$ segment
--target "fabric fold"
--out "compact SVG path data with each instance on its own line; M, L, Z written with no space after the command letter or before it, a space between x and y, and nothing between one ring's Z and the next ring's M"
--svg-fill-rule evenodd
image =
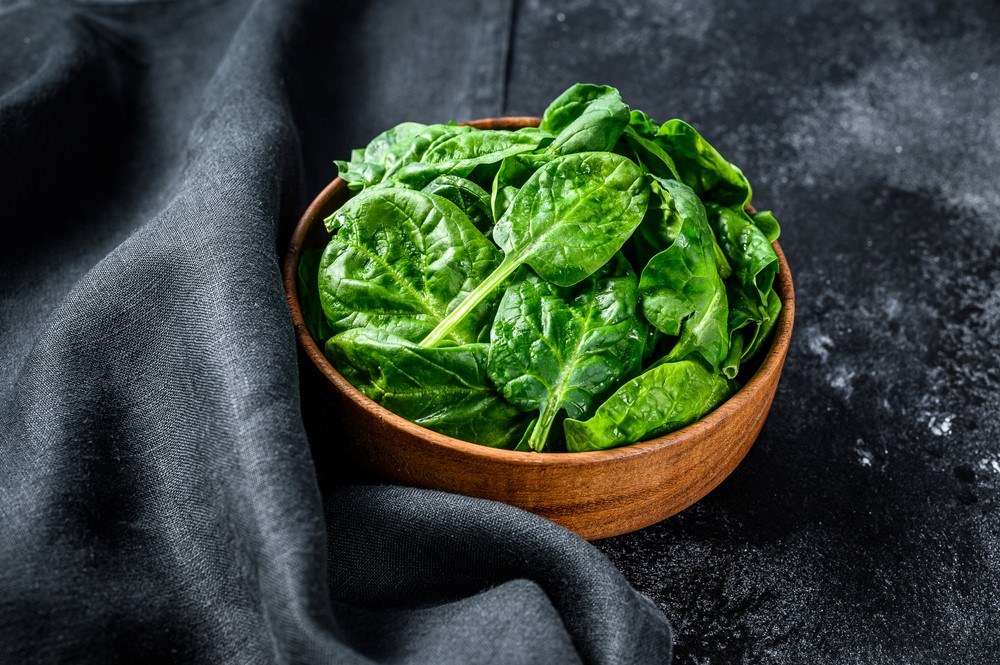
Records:
M669 627L593 547L551 523L505 505L431 492L393 487L320 486L303 421L297 353L279 276L280 245L316 183L330 177L321 167L360 126L390 124L395 114L468 114L500 100L503 68L455 55L458 80L426 72L390 95L378 82L394 32L378 21L408 19L405 2L341 9L314 2L230 2L33 5L0 13L1 80L0 132L5 178L0 179L0 222L18 241L4 252L2 333L4 378L0 402L0 661L27 662L643 663L669 659ZM507 8L471 3L455 17L437 8L419 19L479 39L506 39L506 32L489 22L507 17ZM369 112L345 137L324 122L329 101L350 90ZM332 66L332 38L370 58L371 86ZM460 107L416 92L426 81L445 90L485 76L481 90L460 98ZM335 432L309 431L316 444L335 445ZM407 90L422 100L423 108L400 106ZM417 51L403 73L427 66Z

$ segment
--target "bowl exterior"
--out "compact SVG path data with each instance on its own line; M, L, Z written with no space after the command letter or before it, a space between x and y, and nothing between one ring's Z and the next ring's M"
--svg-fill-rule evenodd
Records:
M442 490L505 502L542 515L590 540L634 531L663 520L698 501L726 478L745 456L759 434L774 397L789 344L794 318L794 290L789 268L780 247L775 243L780 263L777 289L784 304L769 349L756 372L734 396L698 422L663 437L611 450L569 454L543 454L494 449L456 440L421 427L393 414L359 392L332 367L305 327L298 300L297 273L299 256L303 248L324 246L329 237L321 221L348 198L347 186L338 178L320 194L303 216L290 243L284 266L285 287L297 336L314 369L322 375L331 417L340 424L337 440L313 444L335 446L381 478L406 485ZM469 123L482 128L513 128L537 125L537 118L500 118Z

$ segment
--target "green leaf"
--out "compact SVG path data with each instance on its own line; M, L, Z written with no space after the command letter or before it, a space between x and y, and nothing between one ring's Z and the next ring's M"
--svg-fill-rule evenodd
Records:
M444 137L430 146L421 156L419 160L408 163L390 174L391 179L409 186L422 187L440 174L468 176L479 167L494 165L498 168L501 161L508 156L534 151L552 139L549 134L532 128L526 128L517 131L495 130L466 132ZM493 173L489 173L489 178L493 178Z
M363 152L361 161L382 166L386 168L393 168L399 159L420 135L428 131L428 126L420 123L410 122L404 122L376 136L366 147Z
M711 372L697 361L681 361L660 364L624 384L600 406L592 417L585 421L567 419L564 423L567 449L572 452L606 449L655 437L680 428L696 421L726 399L735 389L735 383Z
M765 235L741 208L727 208L708 203L707 208L709 222L715 232L723 251L733 268L733 277L747 298L756 305L764 307L778 269L778 260L773 248ZM750 318L757 321L762 320L763 313Z
M378 152L385 172L381 181L389 185L398 185L396 177L399 171L411 164L419 162L428 151L435 145L457 135L478 132L473 127L450 124L434 124L425 126L421 129L415 127L408 131L401 132L390 141L388 146Z
M334 333L323 312L319 297L318 276L322 251L317 248L307 248L301 253L298 269L298 280L299 300L304 321L312 337L321 348Z
M742 208L751 201L752 193L750 185L740 169L727 161L692 127L681 120L676 119L665 122L660 128L656 138L672 158L682 181L690 187L705 201L712 201L726 206L733 205Z
M560 286L571 286L595 272L615 254L640 222L645 211L648 196L640 169L628 159L611 153L579 153L554 159L537 170L519 191L510 208L494 227L493 239L505 252L504 259L494 272L484 280L421 342L421 346L433 346L450 333L480 302L491 294L522 264L528 264L540 277Z
M327 354L336 367L356 386L368 396L396 414L434 431L463 440L494 447L513 447L525 432L526 415L503 399L489 381L487 375L488 344L481 343L431 349L422 348L383 330L367 328L345 331L327 342Z
M743 365L752 361L769 338L780 314L782 306L780 298L772 287L767 297L767 303L763 310L753 305L748 306L746 300L737 289L735 293L737 300L735 307L730 312L731 321L730 326L731 348L723 367L723 374L729 378L735 378Z
M428 126L418 123L404 122L376 136L365 149L353 149L351 162L336 161L340 177L347 181L350 191L355 191L376 185L382 181L387 169L391 169L396 163L401 155L412 145L419 135L428 130Z
M646 113L637 109L630 111L629 125L633 130L641 136L648 139L653 139L659 131L660 124L654 120Z
M667 359L679 360L696 354L717 370L729 351L728 304L725 287L716 262L711 231L703 205L690 188L674 180L653 182L667 219L662 223L670 229L679 219L680 224L672 244L651 258L642 272L639 287L642 298L642 311L648 321L665 334L679 336Z
M636 315L638 292L637 278L627 260L619 252L605 267L573 287L558 287L525 270L506 289L493 323L488 374L507 400L525 409L541 411L528 439L529 446L538 452L543 450L556 415L564 408L569 417L578 418L587 413L594 401L625 377L639 369L644 344L645 326Z
M777 221L774 217L771 211L761 211L755 213L750 216L755 225L763 232L769 243L775 242L780 237L780 227Z
M500 219L507 211L520 189L537 169L552 158L549 154L523 153L504 158L492 182L491 191L491 209L495 220Z
M348 183L348 188L352 191L357 191L374 185L381 181L384 175L385 170L382 166L365 162L347 162L340 160L334 160L338 170L338 176Z
M440 196L447 199L456 205L482 233L488 234L493 225L490 196L483 188L468 179L451 175L440 175L430 182L422 191L429 194Z
M319 282L321 303L333 330L337 332L371 325L384 328L405 339L419 340L431 330L481 282L486 278L499 262L499 253L454 204L444 198L401 188L376 188L363 192L347 202L335 215L339 229L328 245L321 260ZM455 343L478 342L487 335L491 319L490 308L485 304L475 308L465 320L447 331Z
M629 109L623 102L618 91L613 87L579 83L572 86L554 100L544 112L540 128L557 136L549 147L550 151L559 154L566 154L591 151L611 151L629 122Z
M646 168L651 173L659 178L681 180L673 160L656 139L656 134L659 129L658 125L647 115L643 111L633 110L630 115L629 123L624 132L623 137L637 158Z
M782 306L781 299L773 288L768 294L765 310L766 318L759 324L751 344L748 346L743 355L745 361L752 360L763 347L770 337L774 327L779 317Z

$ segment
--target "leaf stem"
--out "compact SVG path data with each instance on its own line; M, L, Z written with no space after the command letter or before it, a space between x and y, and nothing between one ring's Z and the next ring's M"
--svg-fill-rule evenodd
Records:
M556 416L560 408L559 401L550 399L543 404L538 420L535 423L531 433L528 439L528 443L531 448L538 452L542 451L548 439L548 436Z
M425 348L432 348L452 332L455 327L519 267L523 262L520 256L506 256L500 264L485 280L472 290L469 294L455 309L448 313L426 337L420 342L419 346Z

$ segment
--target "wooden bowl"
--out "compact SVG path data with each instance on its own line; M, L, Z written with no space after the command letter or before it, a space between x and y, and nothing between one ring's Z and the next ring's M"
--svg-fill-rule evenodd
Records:
M658 438L610 450L578 453L537 453L495 449L451 438L424 428L390 412L358 391L331 365L305 326L298 298L297 271L301 251L310 247L324 247L330 237L321 221L348 199L347 185L338 177L310 204L293 233L284 263L284 283L294 328L305 353L329 387L329 409L342 427L335 440L313 444L340 446L343 452L384 480L412 486L442 490L505 502L537 513L591 540L638 530L672 516L703 497L723 481L741 461L760 432L771 405L789 345L794 320L794 291L790 271L779 245L774 243L780 266L777 287L783 306L770 347L755 373L735 395L693 425ZM538 125L539 119L522 117L478 120L467 124L484 129L511 129Z

